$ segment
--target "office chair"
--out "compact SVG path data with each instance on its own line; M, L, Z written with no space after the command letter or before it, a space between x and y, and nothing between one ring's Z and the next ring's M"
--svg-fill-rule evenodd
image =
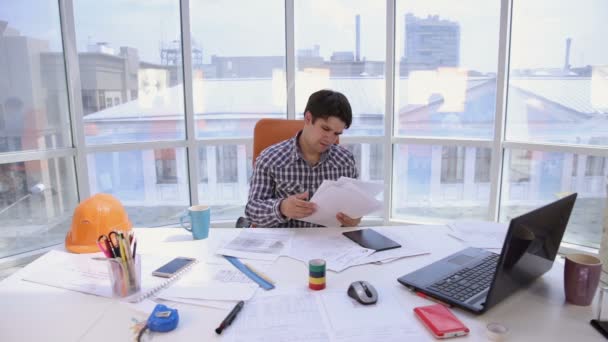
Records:
M296 135L296 133L304 127L304 120L271 119L260 119L256 124L254 128L253 141L253 157L252 162L254 166L257 158L263 150L272 145L291 138ZM250 227L251 223L244 217L239 217L236 224L236 228L243 228Z
M257 158L262 151L268 147L281 141L289 139L294 136L297 132L303 128L304 124L304 120L271 119L260 119L256 124L254 128L253 141L253 155L252 164L254 165ZM252 225L246 217L239 217L236 223L236 228L246 228Z

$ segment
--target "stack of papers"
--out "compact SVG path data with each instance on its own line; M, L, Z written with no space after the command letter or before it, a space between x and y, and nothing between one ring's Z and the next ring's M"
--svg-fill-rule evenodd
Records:
M252 298L259 286L242 273L237 269L230 265L215 265L200 263L193 267L191 271L186 274L174 284L158 293L157 297L165 300L218 308L225 309L230 309L240 300L248 300Z
M239 316L221 338L231 342L299 341L322 342L346 342L381 341L392 342L412 340L427 340L429 335L415 319L413 315L404 314L404 310L394 292L388 288L378 289L382 294L375 305L363 306L353 300L343 291L332 291L328 290L315 292L293 290L282 293L277 292L260 294L248 302Z
M326 262L326 268L331 271L340 272L356 263L360 259L370 255L375 252L374 250L363 248L341 234L336 235L322 234L307 234L307 232L297 233L292 242L292 247L287 255L288 257L308 263L310 259L324 259Z
M336 213L341 212L352 218L359 218L369 214L382 208L382 202L374 198L383 191L383 185L378 183L366 182L346 177L340 177L337 181L325 180L314 194L310 201L317 205L317 210L311 215L299 220L329 227L338 227L342 224L336 219Z
M285 231L274 229L269 229L258 228L243 230L239 235L217 250L216 254L248 259L274 261L280 256L285 254L289 248L293 234L293 231Z
M448 234L464 242L471 247L495 249L502 249L504 240L508 227L508 225L504 223L489 222L481 221L457 221L448 224L448 227L452 230Z
M331 232L321 234L317 231L306 229L297 232L292 241L291 248L286 255L291 258L307 263L310 259L319 258L326 260L326 268L331 271L340 272L352 266L361 265L371 263L387 263L404 257L415 256L430 253L430 251L417 243L412 239L408 239L405 232L400 234L397 228L382 229L378 228L374 228L380 233L401 244L401 247L384 251L376 252L375 250L364 248L347 238L339 232Z

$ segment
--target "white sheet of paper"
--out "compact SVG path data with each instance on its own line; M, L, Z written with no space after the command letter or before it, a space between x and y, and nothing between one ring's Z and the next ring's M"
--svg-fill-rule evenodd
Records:
M293 237L291 249L287 255L293 259L300 260L306 263L311 259L320 258L326 260L326 269L339 272L355 264L360 259L372 254L374 250L363 248L342 235L319 234L309 234L303 232L297 234Z
M207 300L187 298L171 297L168 296L163 298L159 297L162 300L180 303L190 304L194 305L214 308L228 310L232 309L236 305L238 301L225 301Z
M402 247L393 249L377 252L365 257L358 259L353 265L359 265L369 263L386 263L400 258L421 255L430 253L430 249L426 249L415 242L391 231L390 229L381 230L377 228L373 228L383 235L399 243Z
M452 231L448 233L450 235L464 242L471 247L484 248L502 248L505 236L508 228L508 224L502 223L479 221L456 221L448 224L448 226Z
M294 231L285 231L273 229L256 228L254 229L244 229L238 236L216 251L217 254L257 260L275 260L281 255L285 253L289 248Z
M199 263L192 267L192 269L169 287L158 293L157 296L168 300L175 298L198 299L207 300L222 301L231 300L229 301L247 300L251 298L255 293L259 286L237 269L231 265L215 265Z
M361 180L351 178L342 176L336 181L340 184L351 183L357 186L361 190L366 193L374 197L378 195L383 192L384 186L382 183L372 182L361 181Z
M270 341L293 342L329 342L330 340L320 313L320 309L314 296L308 293L295 293L291 295L258 296L247 302L240 313L229 328L223 332L222 339L232 342L263 342Z
M377 303L373 305L362 305L351 298L343 291L322 291L318 293L329 324L329 329L332 341L340 341L359 342L372 341L395 342L419 340L415 336L422 337L424 327L420 323L416 322L413 314L407 315L399 304L398 300L391 291L387 289L377 288L379 294Z
M300 220L317 224L328 227L338 227L342 224L336 219L336 214L341 212L352 218L358 218L382 208L382 203L371 196L358 187L355 183L342 181L341 183L335 182L324 185L328 181L324 181L309 201L317 204L317 210L311 215L301 219Z

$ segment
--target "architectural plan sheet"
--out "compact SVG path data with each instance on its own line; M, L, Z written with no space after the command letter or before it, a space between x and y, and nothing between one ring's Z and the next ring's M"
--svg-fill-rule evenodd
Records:
M310 341L314 342L379 341L404 341L413 338L424 336L424 327L416 321L412 314L405 313L389 290L381 289L382 295L376 305L362 306L349 297L345 291L329 291L313 292L305 290L295 290L273 294L272 292L261 294L246 303L243 309L230 328L224 332L223 336L229 342L260 342L271 341L294 342ZM379 317L371 320L370 317Z
M311 215L299 220L317 224L328 227L339 227L341 224L336 218L337 213L341 212L352 218L358 218L369 214L382 208L382 202L378 200L374 197L382 190L381 185L369 182L365 182L350 178L342 177L338 181L325 180L309 200L317 205L316 211Z
M257 228L255 229L244 229L239 235L217 250L215 254L226 255L241 258L260 260L269 260L273 261L286 252L289 248L294 231L286 231L275 229Z

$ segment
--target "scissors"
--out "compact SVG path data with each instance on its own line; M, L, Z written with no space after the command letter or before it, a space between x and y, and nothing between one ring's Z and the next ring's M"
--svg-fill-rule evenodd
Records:
M114 252L112 248L111 243L107 236L105 235L100 235L97 240L97 244L100 249L106 257L111 258L115 257L114 256Z

